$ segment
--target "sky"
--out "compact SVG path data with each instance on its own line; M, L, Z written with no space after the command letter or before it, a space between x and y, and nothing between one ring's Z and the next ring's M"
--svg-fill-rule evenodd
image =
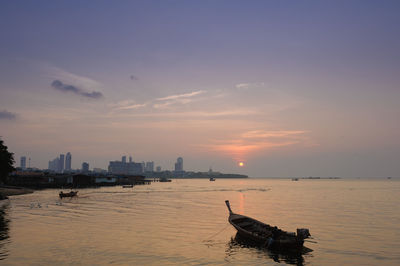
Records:
M304 176L373 177L400 177L400 1L102 1L14 1L2 0L0 5L0 136L14 155L17 167L21 156L28 156L32 167L47 168L49 160L71 151L73 168L80 168L84 160L92 167L107 169L109 161L120 160L123 155L131 156L135 162L153 161L164 170L172 170L177 157L183 157L185 170L206 171L211 167L216 172L247 174L252 177L300 177Z

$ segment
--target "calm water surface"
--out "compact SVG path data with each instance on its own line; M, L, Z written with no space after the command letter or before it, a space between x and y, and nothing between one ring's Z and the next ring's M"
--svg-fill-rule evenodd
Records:
M302 180L296 182L286 179L218 179L214 182L198 180L174 180L170 183L156 183L132 188L106 187L95 189L80 189L78 198L59 200L57 190L46 190L27 195L15 196L4 202L0 217L0 265L102 265L106 264L153 265L271 265L281 264L316 265L400 265L400 182L396 180ZM224 203L226 199L230 200L233 210L289 231L294 231L299 227L308 227L316 243L305 243L314 251L298 256L287 256L240 245L234 239L236 231L227 221L228 212Z

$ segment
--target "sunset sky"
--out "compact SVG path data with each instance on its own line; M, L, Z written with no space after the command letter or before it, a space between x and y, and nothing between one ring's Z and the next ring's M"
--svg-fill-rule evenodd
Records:
M134 161L153 161L164 170L172 170L177 157L183 157L185 170L208 171L209 167L225 173L240 173L255 177L325 176L358 177L375 177L400 176L400 1L13 1L2 0L0 6L0 135L15 157L18 167L20 156L31 157L31 166L47 169L48 161L63 153L72 152L72 168L80 168L83 161L87 161L91 167L107 168L109 161L131 155Z

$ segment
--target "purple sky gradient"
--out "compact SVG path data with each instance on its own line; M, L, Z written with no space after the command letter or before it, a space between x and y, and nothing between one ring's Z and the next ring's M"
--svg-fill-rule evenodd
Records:
M185 170L207 171L210 166L216 171L242 173L255 177L272 176L280 177L303 176L384 177L400 175L400 104L400 1L295 1L117 1L2 1L0 11L0 111L9 116L0 116L0 135L18 161L20 156L31 157L31 166L46 168L47 162L61 153L72 152L72 168L79 168L84 160L92 167L106 168L110 160L120 159L121 155L132 155L135 161L153 161L164 169L172 169L177 157L183 156ZM239 161L245 161L245 168L236 166Z

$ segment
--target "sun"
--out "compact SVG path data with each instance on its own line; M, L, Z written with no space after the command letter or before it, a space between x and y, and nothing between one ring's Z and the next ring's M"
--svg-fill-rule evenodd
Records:
M244 165L244 162L240 162L237 164L241 167L245 166Z

